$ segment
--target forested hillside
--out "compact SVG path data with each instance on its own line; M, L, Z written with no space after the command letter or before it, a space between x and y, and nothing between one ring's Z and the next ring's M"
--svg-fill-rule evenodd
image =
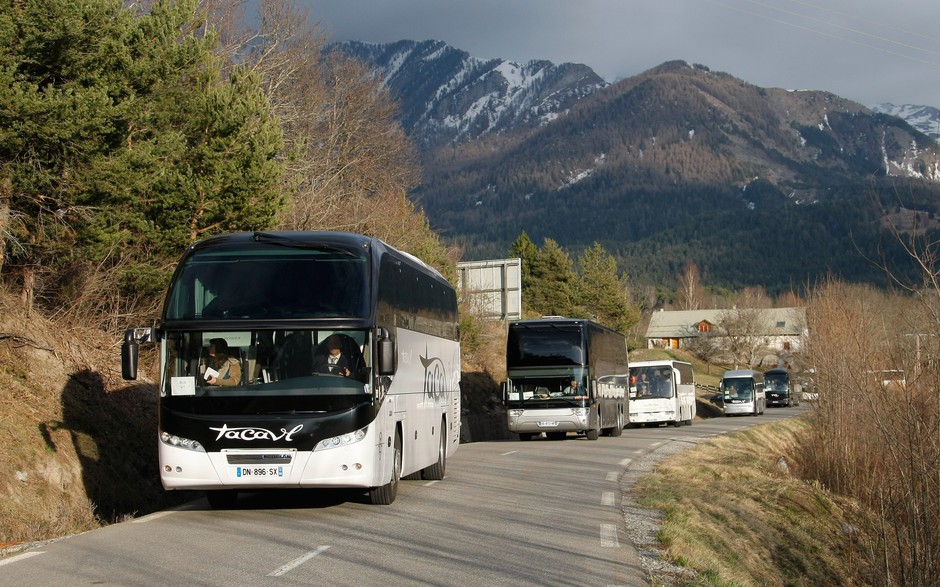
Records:
M823 92L792 92L754 87L732 77L676 62L624 81L583 100L569 114L529 135L514 148L426 167L427 179L417 193L433 224L450 238L463 243L472 257L505 255L506 245L524 228L536 243L549 236L573 251L597 241L614 253L635 282L670 285L686 261L696 261L708 282L732 288L758 284L777 294L832 272L851 280L883 282L877 263L885 256L896 266L903 261L896 239L881 230L883 215L905 209L922 211L920 227L933 229L939 198L936 145L897 118L873 114L862 106ZM452 158L452 153L429 155L430 160Z

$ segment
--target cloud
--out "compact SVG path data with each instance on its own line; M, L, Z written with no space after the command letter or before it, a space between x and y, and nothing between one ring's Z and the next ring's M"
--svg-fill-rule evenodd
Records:
M585 63L608 81L634 75L668 60L681 59L720 70L760 86L827 90L868 105L887 101L940 106L940 36L932 30L940 20L940 3L935 0L897 0L891 3L868 0L658 0L472 0L299 0L309 3L312 15L335 40L385 41L438 39L479 58L502 58L522 62L534 59Z

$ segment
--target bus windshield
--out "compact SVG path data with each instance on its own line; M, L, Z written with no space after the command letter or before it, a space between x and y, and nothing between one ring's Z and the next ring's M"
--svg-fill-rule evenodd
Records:
M583 400L588 398L586 370L580 368L575 370L573 375L539 375L527 377L513 378L513 388L509 394L509 401L537 402L557 399L566 400Z
M630 367L630 380L631 390L630 397L638 399L659 398L669 398L674 397L675 391L672 368L667 366Z
M584 345L581 324L555 324L548 322L547 323L518 326L509 330L507 345L507 368L533 366L585 365Z
M197 412L224 409L234 413L280 411L285 404L293 411L320 411L341 409L370 399L371 358L369 354L368 331L362 330L305 330L196 331L166 331L162 348L166 369L160 395L169 408ZM331 363L330 346L340 349Z
M343 250L335 247L285 246L276 242L240 242L220 245L210 249L194 251L177 270L164 310L164 321L205 319L216 320L260 320L302 318L367 317L369 305L368 259L365 252L357 249Z
M764 382L766 391L785 392L789 390L789 376L786 374L772 375L774 374L765 374L765 378Z
M722 392L725 399L734 399L748 401L753 400L754 390L754 383L752 379L744 378L739 378L735 379L724 379L721 383Z

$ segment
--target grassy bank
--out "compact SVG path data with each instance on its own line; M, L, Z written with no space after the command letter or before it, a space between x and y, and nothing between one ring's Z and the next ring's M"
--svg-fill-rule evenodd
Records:
M695 572L695 578L657 577L653 584L689 586L842 585L864 585L859 545L865 541L858 533L864 513L849 500L832 495L817 484L799 478L801 444L810 436L807 418L799 418L716 437L660 463L652 474L640 480L634 488L640 506L663 511L664 519L658 536L668 561Z

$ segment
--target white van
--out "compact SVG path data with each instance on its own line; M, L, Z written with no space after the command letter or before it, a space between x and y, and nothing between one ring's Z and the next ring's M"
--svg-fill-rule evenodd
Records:
M764 388L763 375L756 371L748 369L742 370L730 370L725 372L720 383L723 409L725 415L745 414L755 416L763 414L766 408L766 398Z

